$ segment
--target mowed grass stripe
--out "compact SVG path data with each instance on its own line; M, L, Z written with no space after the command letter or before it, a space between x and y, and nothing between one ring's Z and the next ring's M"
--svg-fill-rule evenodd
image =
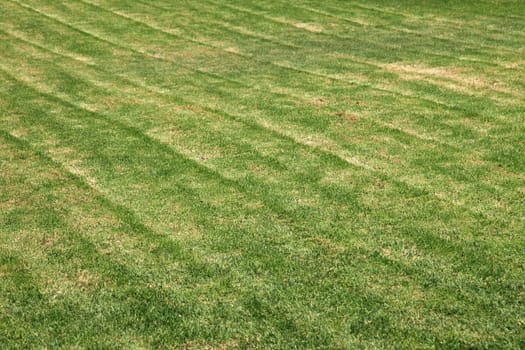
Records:
M3 140L16 146L15 165L38 170L44 167L46 186L53 190L44 197L30 196L31 206L27 209L22 205L11 211L5 219L8 223L5 227L23 238L23 232L17 232L17 220L13 214L25 210L30 213L42 208L42 219L49 223L46 231L41 232L42 238L35 234L27 235L24 245L12 246L3 251L2 258L10 262L5 273L25 292L22 299L15 293L8 294L8 301L12 306L12 313L26 313L23 325L41 335L46 334L45 338L26 337L18 346L50 345L65 346L64 337L73 336L80 341L89 340L92 345L105 346L117 343L121 346L137 346L145 341L136 336L141 331L158 343L175 339L183 342L191 333L195 325L186 323L184 318L188 315L198 315L203 308L210 307L201 302L194 283L203 280L203 273L207 267L188 257L180 248L170 249L175 244L156 234L153 240L146 241L148 229L135 221L127 211L116 207L102 196L92 201L93 191L75 175L64 173L57 163L32 152L25 143L1 132ZM42 256L27 255L31 252L31 245L36 245L44 251ZM173 281L183 282L191 279L193 287L185 290L184 285L172 286ZM191 266L192 272L182 266L173 266L173 257ZM128 234L136 237L142 244L132 243L133 249L125 243L129 238ZM208 328L210 334L220 337L222 332L215 325ZM95 238L91 225L106 228ZM68 209L68 204L85 211L72 213ZM48 208L50 197L57 201L54 208ZM183 294L186 300L184 306L177 301ZM12 323L10 318L2 327L9 327ZM100 332L100 322L105 324L104 332ZM77 220L76 215L82 215L83 223ZM113 220L120 220L120 224L115 227ZM118 246L123 246L126 250L117 250ZM8 328L2 328L4 337ZM131 334L122 334L122 328ZM180 331L173 334L174 327ZM121 260L126 255L133 257ZM49 182L60 182L60 186ZM37 186L32 190L38 193ZM112 232L106 231L113 226ZM187 304L193 299L192 305Z
M498 26L494 26L492 22L495 18L520 19L521 16L514 14L507 13L509 7L502 8L506 14L499 14L495 12L500 8L496 9L491 5L483 7L480 7L481 11L487 11L488 7L493 13L492 18L485 15L487 13L479 14L473 14L470 10L467 16L463 13L457 12L455 7L444 9L447 16L452 18L448 18L444 16L435 17L435 21L441 21L449 24L453 24L463 26L470 26L474 29L486 29L487 32L499 32L502 34L515 34L521 36L525 35L522 31L512 31L511 28L519 27L521 23L522 28L523 27L522 23L514 21L506 22L502 22L497 19ZM436 5L428 2L421 7L415 7L411 9L415 12L410 14L389 8L366 5L353 3L352 5L378 13L383 13L410 18L415 16L414 15L418 10L420 14L428 14L430 9ZM431 16L429 20L433 20Z
M516 54L516 49L510 49L503 46L501 40L496 42L499 46L491 46L474 41L453 40L441 36L437 36L427 33L415 31L405 28L397 28L395 23L392 18L384 19L384 24L373 24L380 21L377 16L366 18L372 20L368 23L360 21L359 22L340 15L336 15L333 13L347 14L348 8L331 8L325 5L322 9L332 9L332 13L317 9L315 4L311 4L315 7L309 7L304 5L283 3L279 6L284 10L294 9L290 13L297 15L301 10L305 12L313 13L316 20L321 19L317 16L327 17L348 23L357 28L352 30L352 32L363 29L372 30L377 33L390 33L393 31L412 37L422 37L453 44L465 44L476 47L476 49L483 48L487 50L479 52L486 54L488 50L491 55L496 47L501 50L506 51L512 54ZM280 13L276 8L269 9L262 7L265 4L257 4L259 11L253 11L248 7L243 7L229 4L220 4L216 2L212 2L215 10L222 7L254 16L259 16L265 18L270 21L298 28L301 28L301 22L296 21L284 20L277 17L270 17L265 14L273 11ZM339 39L349 39L356 40L355 36L348 36L340 34L331 28L337 28L333 22L330 26L313 24L307 25L302 29L315 33L323 34L334 36ZM483 62L493 65L493 61L483 60ZM353 7L351 15L355 15L355 7ZM248 6L251 4L242 3L243 6ZM325 24L327 21L323 19L322 23ZM511 44L516 44L519 42L513 42ZM364 16L361 14L360 19ZM375 42L380 43L377 39Z
M332 75L314 71L302 69L287 63L274 62L257 59L259 63L267 64L280 67L280 68L290 70L302 74L310 74L319 77L338 80L342 79ZM249 59L256 59L252 54L247 55L236 51L233 51L228 48L224 49L225 48L215 45L216 44L205 43L201 41L196 41L193 39L189 39L190 41L202 44L208 47L222 50L229 54L236 55ZM181 38L179 34L173 33L165 29L154 26L152 28L151 24L132 18L128 15L116 14L127 19L150 27L150 29L157 30L165 35L174 36ZM447 105L443 100L438 100L430 99L420 96L415 96L408 93L407 97L426 100L442 105ZM351 81L351 85L360 85L361 83L355 81ZM390 90L383 88L378 88L378 90L383 91L390 92ZM116 13L109 11L107 11L114 14ZM182 37L182 38L186 39L188 37ZM400 93L404 96L406 94Z
M160 30L166 34L167 33L172 33L168 30L166 30L162 28L158 27L158 25L156 25L155 24L154 29ZM194 21L200 22L198 16L197 18L191 19ZM143 24L150 25L149 22L147 23L143 21L138 21ZM285 67L291 68L293 69L297 67L285 65ZM130 19L129 15L125 15L126 18ZM253 59L255 57L252 55L248 56ZM233 54L240 54L237 52L233 52ZM118 15L122 15L122 13L118 13ZM320 74L317 72L315 72L315 74ZM306 71L311 73L310 69L309 71ZM333 78L332 76L329 77Z
M396 29L389 25L386 29L369 25L363 25L359 28L362 35L355 35L351 36L340 34L332 28L334 28L333 24L326 21L321 21L324 25L317 24L319 21L319 16L314 16L312 21L306 21L307 23L300 22L300 19L294 21L289 19L285 20L266 15L272 10L264 9L259 9L259 11L254 11L248 8L244 2L241 6L226 4L217 5L216 9L223 7L247 14L251 17L258 17L266 19L269 22L280 25L280 27L285 26L298 32L302 31L310 34L325 37L330 36L340 40L350 40L354 43L363 43L374 44L378 47L388 48L391 55L402 55L407 52L416 53L425 52L426 56L433 56L450 59L457 61L459 57L457 55L451 55L445 51L428 50L428 48L411 48L404 46L402 52L400 44L392 43L400 39L393 36L390 42L377 40L377 32L390 33ZM497 61L492 61L479 58L479 55L467 56L462 55L461 60L469 61L470 64L474 63L481 64L492 67L499 66L503 69L507 68L507 64ZM271 9L278 13L284 11L295 17L299 9L306 11L302 6L291 5L297 8L293 12L289 11L290 6L286 5L279 9ZM396 31L403 36L409 36L415 33L403 30ZM310 24L310 28L300 28L310 22L314 24ZM343 18L335 16L344 22L349 23ZM516 50L513 51L509 50L510 53L516 53ZM375 33L375 36L369 34L371 32ZM475 49L480 49L478 44ZM307 18L313 16L302 16ZM351 32L356 32L356 28ZM212 10L210 13L217 12ZM435 44L431 46L435 48ZM366 36L366 39L361 38Z
M389 66L385 63L381 64L380 60L372 61L367 61L362 58L357 58L352 56L348 56L350 59L367 64L371 64L384 69ZM251 17L249 21L245 22L250 24L254 26L253 15L265 17L265 15L257 12L253 12L246 9L243 11L250 11L246 13ZM326 31L330 30L330 26L324 26L327 27L322 30L317 31L313 31L312 35L327 35ZM358 43L362 41L361 35L356 35L350 38L353 44ZM512 76L512 73L515 73L515 69L507 68L503 70L508 78L513 77ZM297 32L302 30L296 28L294 24L301 24L299 18L297 21L288 23L283 23L294 28ZM213 11L210 11L210 15L218 16L220 12L221 7L218 8L214 8ZM459 56L453 56L454 60L450 63L462 64ZM261 26L261 30L269 29L268 22L264 22ZM299 40L303 42L307 37L307 35L299 35ZM231 5L222 5L228 9L240 9L237 7L232 8ZM370 38L366 38L366 42L369 46ZM362 31L362 34L366 36L368 31ZM494 64L493 61L487 61L491 66ZM283 27L279 27L278 32L282 32ZM342 55L335 56L340 59L342 58ZM290 35L290 31L287 32L288 38ZM243 19L243 17L239 17L239 21ZM435 46L435 43L431 42L431 45ZM317 44L323 45L320 41ZM380 46L385 46L382 42ZM519 80L516 80L516 83L519 83ZM472 86L470 87L475 89L477 88ZM499 89L496 86L495 89ZM506 93L510 93L507 90ZM403 47L403 52L405 49ZM321 54L320 56L325 56ZM230 21L233 19L229 19ZM278 22L282 23L282 21ZM311 24L312 26L315 24ZM376 34L375 36L377 36L377 32ZM222 12L225 13L225 11ZM417 61L416 64L417 67ZM504 80L510 80L506 79ZM269 11L264 11L267 12ZM370 31L373 32L375 31ZM330 50L331 51L334 49ZM399 51L401 50L396 50Z
M437 74L431 75L427 74L426 78L428 82L432 82L433 77L436 84L436 78L451 82L448 84L440 84L441 87L451 88L461 91L465 93L467 90L454 85L460 83L467 83L468 79L462 82L457 79L452 80L450 75L448 76L436 77ZM385 70L389 70L389 65L376 61L370 61L350 56L345 57L350 61L361 64L371 66ZM193 22L197 22L212 23L220 25L224 27L225 25L223 21L218 22L216 21L210 22L209 16L224 18L218 14L219 12L217 8L213 8L213 10L207 13L208 16L204 19L193 19ZM491 94L498 93L503 96L508 95L514 96L519 92L506 88L502 88L494 86L490 92ZM468 93L472 95L474 90L483 91L484 94L487 94L486 88L489 86L484 83L484 90L479 86L474 85L474 80L472 80L468 83L469 87ZM170 11L170 8L166 7L153 6L149 4L150 7L165 9L166 11ZM350 78L346 78L346 80L358 85L363 82L353 81ZM512 99L506 99L505 103L513 103ZM199 7L199 13L202 13L202 3ZM296 26L291 23L282 23L287 25L291 25L295 28ZM223 6L229 9L233 8L227 4ZM300 40L304 42L304 36L300 36ZM254 24L253 20L249 22L250 26ZM342 55L338 55L340 61L343 57ZM424 71L424 69L420 67L419 72ZM352 37L351 39L355 42L356 38ZM254 15L254 12L249 12L250 15ZM265 23L265 28L267 29L267 23ZM324 30L318 33L323 34ZM409 65L406 70L411 68ZM179 16L182 14L178 13L176 14ZM340 38L344 40L349 38ZM305 48L304 44L301 48ZM417 70L417 67L412 68ZM238 9L236 6L234 9Z
M322 35L323 33L332 31L334 27L333 23L327 23L330 25L326 25L326 23L324 22L320 22L325 24L322 31L311 33L309 34L314 34ZM358 42L363 35L370 35L365 31L361 31L358 35L354 35L357 37L352 37L351 39L353 43L357 40ZM509 72L507 73L515 72L515 69L504 69L504 71ZM368 39L374 39L378 35L373 32L375 31L371 31L372 35L374 35L374 37L372 38L368 38L367 36L367 41ZM314 18L314 24L310 24L313 25L318 22L318 18ZM491 67L494 63L491 61L487 61ZM221 9L217 8L216 7L215 12L221 11L219 10ZM339 26L345 29L347 29L346 26ZM265 11L261 13L268 13L270 11ZM404 46L403 51L405 52L406 48ZM292 15L296 15L295 11ZM364 51L361 48L360 52ZM469 62L470 66L473 63ZM456 61L455 63L461 63ZM256 15L260 15L260 13L257 13L258 14ZM253 13L252 14L257 14L255 13ZM457 58L456 56L453 57Z
M324 77L329 77L331 79L337 79L337 77L334 77L330 75L328 76L324 74L321 75ZM288 64L284 64L286 65L284 66L292 69L296 69L296 67L290 66ZM359 83L353 82L351 83L359 85ZM419 96L418 96L414 98L423 98ZM505 100L508 104L509 99ZM386 91L390 92L391 91L387 89ZM308 70L307 72L312 72ZM315 74L320 74L316 72ZM301 72L303 71L305 70L301 70ZM385 90L384 88L381 90ZM410 95L408 96L412 96L414 95ZM437 103L441 103L443 102L439 102ZM252 56L251 56L252 58L254 57ZM142 21L141 23L143 23ZM471 98L470 96L469 98Z
M96 79L99 80L101 79Z
M303 7L306 9L337 18L346 19L348 17L339 17L333 13L343 14L346 16L371 19L372 23L358 23L356 25L376 27L380 29L386 28L388 24L396 24L400 26L391 26L392 30L411 35L426 37L443 41L454 42L458 44L477 45L490 50L495 48L512 53L516 53L516 48L509 48L521 42L518 40L512 40L524 35L523 32L517 31L503 30L492 27L486 23L481 23L477 26L470 26L469 31L463 31L461 39L457 37L458 32L453 39L445 35L436 35L435 31L439 30L443 33L447 34L454 29L452 25L458 26L458 29L468 27L471 23L467 20L448 21L443 17L432 16L428 10L419 15L407 15L406 13L394 12L385 12L380 9L353 3L348 6L342 6L336 7L327 3L320 11L317 3L311 3L310 7ZM475 35L484 34L483 38L483 42L479 42L479 36L476 41ZM463 40L472 35L474 40ZM444 21L447 26L438 26ZM372 12L374 15L366 15L366 12ZM421 29L431 29L431 31L421 31ZM420 26L423 22L427 26ZM374 25L374 20L379 23ZM498 34L494 37L490 34ZM485 44L490 41L492 44ZM332 10L328 12L322 10Z

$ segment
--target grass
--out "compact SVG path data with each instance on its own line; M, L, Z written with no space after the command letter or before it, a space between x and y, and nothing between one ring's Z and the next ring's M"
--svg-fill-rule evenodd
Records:
M167 348L196 349L271 348L329 349L440 348L518 349L525 347L525 5L522 1L300 1L192 1L43 0L0 0L0 333L2 348Z

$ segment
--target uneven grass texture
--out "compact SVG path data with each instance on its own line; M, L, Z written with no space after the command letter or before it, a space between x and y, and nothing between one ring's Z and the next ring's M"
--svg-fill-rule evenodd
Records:
M295 349L474 348L521 349L525 342L525 1L434 1L426 0L226 1L0 0L0 348L30 348Z

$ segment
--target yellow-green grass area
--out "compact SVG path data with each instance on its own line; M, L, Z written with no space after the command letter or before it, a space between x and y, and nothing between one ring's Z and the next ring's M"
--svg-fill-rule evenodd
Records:
M525 348L525 2L505 0L300 1L272 0L187 1L151 0L0 0L0 348L5 349L38 348L61 349L520 349Z

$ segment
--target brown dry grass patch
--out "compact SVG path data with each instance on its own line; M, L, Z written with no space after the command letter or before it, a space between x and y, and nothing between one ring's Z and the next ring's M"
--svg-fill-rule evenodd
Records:
M293 25L297 28L303 29L314 33L321 33L324 29L321 25L317 24L309 23L296 23Z

